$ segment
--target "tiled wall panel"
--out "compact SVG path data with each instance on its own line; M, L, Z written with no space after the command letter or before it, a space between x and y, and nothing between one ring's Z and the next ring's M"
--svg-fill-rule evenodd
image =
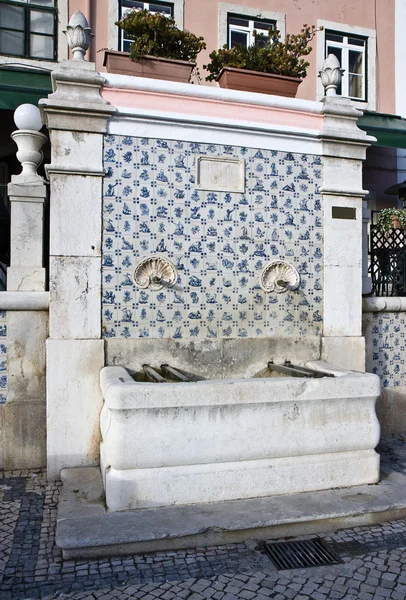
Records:
M322 165L320 157L249 148L130 137L105 136L104 165L107 175L104 181L103 288L103 323L105 338L220 338L321 335L322 327L322 264L323 240L321 196L319 192ZM240 158L245 161L245 193L212 192L199 190L195 181L196 155ZM178 269L179 279L175 289L155 292L137 289L133 282L134 267L142 257L159 254L170 259ZM282 258L295 265L301 276L300 290L282 294L266 294L258 285L259 275L266 262Z
M393 386L406 385L406 340L405 336L406 328L406 312L376 312L364 314L364 326L367 320L369 322L365 328L366 348L366 371L377 374L381 379L383 387Z
M0 311L0 404L4 404L6 402L7 394L7 334L6 315L6 311Z

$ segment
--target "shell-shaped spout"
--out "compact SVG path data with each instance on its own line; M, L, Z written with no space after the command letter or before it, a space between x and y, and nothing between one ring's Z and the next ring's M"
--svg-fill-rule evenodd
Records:
M261 273L259 282L262 289L266 292L284 293L284 292L296 290L299 286L300 282L300 276L296 268L288 262L278 260L280 261L273 261L265 265Z
M168 260L162 257L156 256L152 256L141 259L136 266L134 272L134 281L137 287L143 289L149 289L156 292L164 287L173 287L176 283L178 274L174 265Z

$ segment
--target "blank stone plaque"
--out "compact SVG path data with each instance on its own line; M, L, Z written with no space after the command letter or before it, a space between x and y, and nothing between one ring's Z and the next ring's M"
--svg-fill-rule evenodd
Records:
M245 189L245 164L244 160L205 156L197 156L196 167L197 167L196 180L198 188L203 190L214 191L233 192L244 193Z

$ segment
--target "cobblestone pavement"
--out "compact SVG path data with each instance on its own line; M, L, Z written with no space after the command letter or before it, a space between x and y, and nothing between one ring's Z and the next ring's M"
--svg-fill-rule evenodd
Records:
M43 471L0 472L0 600L24 600L40 598L113 600L117 599L170 600L184 599L245 600L285 599L308 600L342 599L349 600L389 599L406 600L406 519L369 527L359 527L320 535L327 545L339 555L342 563L323 567L294 570L277 571L268 557L261 542L256 541L190 550L87 561L64 561L54 542L57 503L61 483L48 484ZM384 470L390 465L398 471L406 472L406 435L392 436L382 441L379 449Z

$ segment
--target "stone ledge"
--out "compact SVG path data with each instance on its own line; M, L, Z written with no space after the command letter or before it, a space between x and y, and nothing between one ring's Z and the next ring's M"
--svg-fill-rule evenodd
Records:
M363 297L363 312L401 312L406 311L406 297Z
M7 291L3 292L0 292L0 310L17 311L48 311L49 307L49 292L32 291Z
M299 535L349 527L369 525L406 517L406 499L404 494L406 475L399 473L382 474L383 480L378 484L324 491L303 493L237 501L112 513L102 513L89 517L85 501L77 503L75 517L61 518L59 509L56 537L56 543L62 550L65 559L132 554L238 542L251 538L260 539L274 539L288 535ZM70 477L71 485L79 471L90 471L83 467ZM77 477L76 488L80 496L80 481ZM86 473L79 478L86 481ZM62 497L67 493L64 486ZM93 478L94 470L88 477Z

